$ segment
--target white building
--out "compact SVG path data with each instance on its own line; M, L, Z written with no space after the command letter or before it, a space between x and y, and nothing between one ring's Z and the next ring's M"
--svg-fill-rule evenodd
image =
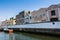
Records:
M25 13L24 18L25 16L24 22L26 23L30 23L30 13L32 12L28 11L29 12Z
M60 20L60 4L56 4L58 5L53 5L49 6L47 11L48 13L48 17L50 20L51 21L56 21Z

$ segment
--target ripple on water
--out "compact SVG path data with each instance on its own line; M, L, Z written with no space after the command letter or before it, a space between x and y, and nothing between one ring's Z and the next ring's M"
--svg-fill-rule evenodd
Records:
M47 36L41 35L32 34L26 33L8 33L0 32L0 40L60 40L60 38L56 37Z

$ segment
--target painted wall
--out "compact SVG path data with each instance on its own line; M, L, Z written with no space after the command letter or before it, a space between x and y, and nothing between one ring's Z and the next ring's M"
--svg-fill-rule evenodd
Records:
M60 8L58 8L59 17L58 17L60 21Z

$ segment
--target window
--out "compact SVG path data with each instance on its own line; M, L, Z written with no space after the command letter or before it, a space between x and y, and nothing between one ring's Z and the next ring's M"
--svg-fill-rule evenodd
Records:
M31 15L30 18L31 19L32 19Z
M31 17L34 18L34 16Z
M55 14L55 10L52 10L51 12L51 16L54 16Z
M28 19L30 18L25 18Z
M30 10L28 13L30 14Z
M34 17L37 18L37 16Z
M42 15L45 16L45 14Z
M47 20L43 20L41 21L45 21Z
M42 18L42 15L40 15L40 18Z

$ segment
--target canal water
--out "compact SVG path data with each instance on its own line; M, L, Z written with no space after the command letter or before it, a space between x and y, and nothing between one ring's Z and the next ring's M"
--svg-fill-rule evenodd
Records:
M19 32L15 33L10 33L0 32L0 40L60 40L60 38L58 37L47 36L34 34L24 33L20 33L22 32L18 33Z

